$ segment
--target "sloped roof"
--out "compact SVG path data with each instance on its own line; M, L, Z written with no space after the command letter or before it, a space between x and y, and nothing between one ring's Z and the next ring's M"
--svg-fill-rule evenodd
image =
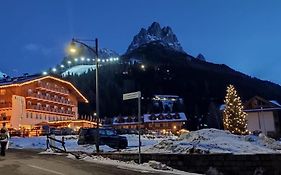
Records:
M32 83L35 81L37 81L47 79L52 79L60 82L65 84L73 90L73 91L77 96L79 101L82 102L88 103L87 97L86 99L77 88L71 83L62 79L52 76L48 75L46 76L40 75L36 74L38 75L30 75L18 77L8 78L6 78L0 81L0 89L2 88L22 86L28 84Z
M182 122L187 120L187 118L185 114L183 113L173 113L167 114L169 113L164 113L162 114L155 114L153 115L157 118L155 120L151 119L152 114L144 114L144 123L149 123L154 122L152 123L161 122ZM175 118L171 117L169 118L167 117L168 115L173 116L178 115L179 118ZM164 116L163 117L163 119L159 119L160 115Z

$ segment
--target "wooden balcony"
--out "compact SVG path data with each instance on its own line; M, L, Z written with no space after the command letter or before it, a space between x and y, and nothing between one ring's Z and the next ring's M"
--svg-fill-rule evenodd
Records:
M12 108L12 103L8 102L9 103L0 103L0 109L7 109Z
M26 107L27 111L33 111L42 113L53 114L59 115L68 116L74 117L75 116L75 112L74 111L66 110L59 109L47 107L44 107L36 105L27 105Z
M67 96L71 93L67 90L59 87L56 87L52 84L42 83L44 82L38 82L38 87L35 89L44 91L54 93L60 95Z
M31 99L39 101L43 101L43 102L56 104L66 106L74 107L75 105L71 102L65 99L62 99L48 96L40 94L32 93L28 93L26 99Z

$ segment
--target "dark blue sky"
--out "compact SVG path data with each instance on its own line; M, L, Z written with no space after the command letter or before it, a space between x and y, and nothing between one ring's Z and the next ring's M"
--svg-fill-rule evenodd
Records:
M40 72L60 62L64 54L65 46L72 37L87 38L99 38L101 47L109 48L121 53L125 52L134 35L139 32L140 28L149 26L153 21L157 21L163 26L170 25L186 52L195 56L200 52L211 62L228 65L235 69L256 77L269 80L281 84L280 68L281 48L281 1L237 0L192 0L141 0L137 1L129 0L102 0L98 1L90 0L11 0L1 1L0 10L0 48L1 58L0 70L10 75L17 75L27 72L31 73Z

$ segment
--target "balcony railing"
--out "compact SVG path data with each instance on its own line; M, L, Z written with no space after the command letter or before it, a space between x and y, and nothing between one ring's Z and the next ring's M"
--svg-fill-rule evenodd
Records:
M34 93L28 93L27 95L27 99L30 98L36 98L38 100L47 101L45 102L50 102L62 105L71 106L75 106L73 105L75 104L70 101L65 99L57 98L53 97L40 94Z
M68 90L63 88L54 86L53 84L49 84L41 82L38 82L38 88L36 89L41 89L50 91L56 93L65 95L69 95L70 94Z
M57 109L59 108L44 107L37 105L27 105L26 108L29 109L35 110L39 112L42 112L56 114L63 115L74 116L75 114L75 112L73 111L67 110Z
M11 108L12 107L12 103L0 103L0 108Z

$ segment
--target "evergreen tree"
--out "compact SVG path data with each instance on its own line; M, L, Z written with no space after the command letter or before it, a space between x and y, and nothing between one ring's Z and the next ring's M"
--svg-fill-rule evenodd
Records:
M237 92L232 84L227 87L227 93L224 101L225 103L224 116L223 120L224 124L224 128L232 133L237 134L245 134L248 132L246 128L247 128L246 119L246 114L243 110L243 108L240 97L237 94Z

